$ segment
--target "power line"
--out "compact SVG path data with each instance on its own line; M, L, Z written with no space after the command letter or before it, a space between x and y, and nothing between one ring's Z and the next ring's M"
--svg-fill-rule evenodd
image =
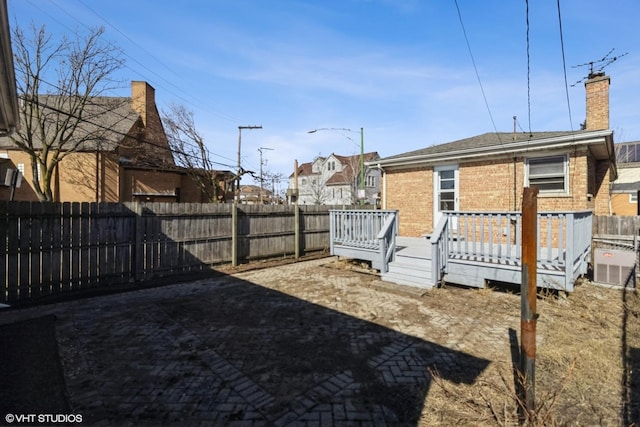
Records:
M123 55L142 69L154 76L154 79L147 79L154 81L156 85L188 105L194 106L194 100L198 101L197 103L200 110L206 113L214 115L232 123L236 123L241 122L241 120L228 114L211 110L208 105L195 97L185 98L182 91L179 86L170 81L123 50ZM117 32L134 45L139 48L159 64L180 78L180 74L171 68L138 43L137 43L123 31L110 22L93 9L80 0L78 0L85 8ZM90 29L88 25L73 14L55 2L50 2L57 8L84 27ZM70 31L73 31L66 25L39 7L29 0L29 3L66 28ZM139 71L127 65L125 67L136 73L145 75ZM173 90L167 87L166 85L170 86ZM160 83L161 80L165 84Z
M120 33L128 40L133 43L144 51L156 61L175 74L170 68L144 48L135 42L123 32L119 30L116 26L110 23L91 8L83 4L86 8L105 22L112 28ZM27 0L29 4L72 33L75 32L69 26L30 0ZM121 53L144 69L148 71L169 84L179 90L178 86L175 85L134 58L126 53L125 51L121 50ZM91 31L91 28L82 21L54 2L50 2L56 7L69 17L77 22L83 27ZM233 162L233 160L222 155L206 150L211 155ZM60 90L56 85L41 79L42 83L52 88L52 90ZM185 98L171 90L166 90L170 93L180 98L190 105L192 103ZM215 114L231 122L237 122L238 120L222 114ZM212 162L227 167L232 167L231 165L219 162ZM125 67L133 71L138 72L126 64ZM149 141L140 141L139 142L150 144ZM175 152L182 155L186 155L188 153L181 153ZM208 109L207 111L211 113Z
M21 95L18 98L25 102L34 103L40 106L48 109L59 114L63 114L71 118L80 120L84 123L94 126L102 130L109 131L124 138L125 137L132 139L141 144L152 146L152 147L189 157L199 159L199 157L184 151L178 150L170 146L164 146L139 137L130 135L126 133L118 131L102 124L91 121L68 112L39 101L34 101L34 100ZM125 119L126 117L117 113L116 111L110 111L120 119ZM210 162L212 163L232 168L233 166L217 162ZM212 154L208 151L207 149L207 154Z
M574 131L572 120L572 116L570 100L568 86L566 65L565 52L563 33L562 20L561 13L560 0L557 0L557 7L559 27L562 58L564 78L564 83L565 89L566 99L568 110L570 126L571 131Z
M468 50L474 69L476 76L484 101L487 110L495 133L497 136L500 143L504 149L504 145L501 138L494 121L481 80L475 61L466 31L464 24L459 6L457 0L454 0L462 30Z
M526 6L526 46L527 68L527 98L528 118L528 122L529 134L532 135L531 128L531 101L530 78L530 38L529 7L529 1L525 0Z

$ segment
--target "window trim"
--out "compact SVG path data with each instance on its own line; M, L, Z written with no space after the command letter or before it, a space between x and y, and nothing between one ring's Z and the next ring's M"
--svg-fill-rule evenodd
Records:
M565 153L563 154L550 154L542 156L531 157L525 158L525 170L524 183L525 187L531 187L529 162L533 160L541 160L548 159L563 158L563 170L562 174L564 183L562 190L553 189L549 190L539 189L540 195L568 195L570 192L569 155ZM559 177L559 174L555 176ZM554 175L550 176L554 177Z
M632 204L637 204L638 202L638 194L636 193L629 193L629 203Z

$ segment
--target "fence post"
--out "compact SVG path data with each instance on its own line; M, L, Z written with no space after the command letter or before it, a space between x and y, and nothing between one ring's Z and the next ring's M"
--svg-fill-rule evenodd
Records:
M294 205L294 226L295 254L295 258L298 259L300 255L300 218L299 208L297 202Z
M139 281L143 280L145 272L145 264L144 247L145 243L144 232L144 225L142 207L140 202L134 202L133 209L135 216L135 230L134 251L133 274L136 281Z
M234 198L234 202L232 205L232 243L231 241L232 247L232 266L234 267L238 265L238 222L237 207L237 203Z
M520 403L519 408L519 420L521 424L532 421L535 414L535 369L536 347L536 328L538 315L536 311L537 285L537 200L538 189L526 187L523 192L522 209L522 272L521 295L521 334L520 357L520 369L518 379L520 383L519 392Z

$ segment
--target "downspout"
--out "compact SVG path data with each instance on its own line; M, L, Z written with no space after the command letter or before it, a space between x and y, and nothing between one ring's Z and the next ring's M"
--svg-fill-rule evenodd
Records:
M513 170L514 168L513 177L513 210L516 211L517 209L517 168L516 170L517 164L517 159L515 155L514 154L513 161Z
M378 163L375 167L381 172L381 204L380 209L386 209L386 197L387 193L386 184L386 176L384 168L379 164Z

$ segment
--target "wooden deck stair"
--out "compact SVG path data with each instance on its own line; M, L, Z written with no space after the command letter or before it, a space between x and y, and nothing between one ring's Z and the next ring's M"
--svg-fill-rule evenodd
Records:
M389 263L388 272L381 274L381 280L402 285L406 285L429 289L433 287L431 270L432 266L430 254L430 244L428 239L424 238L417 238L397 237L397 248L395 256L395 260Z

